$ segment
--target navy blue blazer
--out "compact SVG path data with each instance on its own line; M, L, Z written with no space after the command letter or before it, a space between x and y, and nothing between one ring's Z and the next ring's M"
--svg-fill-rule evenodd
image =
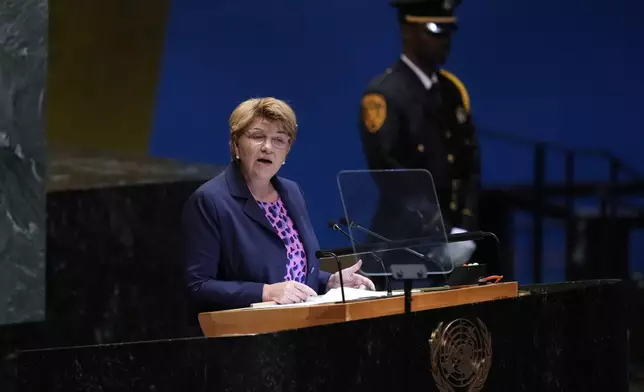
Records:
M238 164L232 162L224 171L198 188L187 201L184 207L181 222L185 250L188 291L199 311L210 311L246 307L253 303L262 302L263 285L283 282L288 261L286 247L251 194L242 175ZM275 176L271 181L285 205L303 244L308 263L306 284L320 294L325 292L330 273L319 270L320 263L315 257L315 251L320 248L310 220L302 191L296 183L287 179Z

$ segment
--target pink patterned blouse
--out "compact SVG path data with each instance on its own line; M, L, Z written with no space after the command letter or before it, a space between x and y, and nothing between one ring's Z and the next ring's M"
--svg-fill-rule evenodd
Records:
M287 253L288 262L286 266L286 270L284 280L287 281L292 280L300 283L304 283L306 279L307 267L307 258L302 243L284 204L280 198L274 202L266 202L256 201L263 210L268 220L275 229L284 243Z

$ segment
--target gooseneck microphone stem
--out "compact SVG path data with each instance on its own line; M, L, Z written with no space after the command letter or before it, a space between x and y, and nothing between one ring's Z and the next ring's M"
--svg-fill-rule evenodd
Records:
M446 243L452 243L470 241L475 241L490 237L493 238L499 244L499 238L492 232L478 231L470 231L468 232L446 235ZM387 242L403 242L401 241L393 241L360 225L354 221L347 220L346 218L339 219L340 224L349 227L353 227L381 240ZM420 253L409 249L413 253L421 255ZM443 243L437 243L433 245L439 245Z
M500 242L497 236L493 232L479 231L467 232L454 234L450 234L446 236L447 243L453 243L469 241L476 241L483 240L487 238L492 238L495 242L497 252L497 256L499 260L501 259ZM354 221L342 218L338 221L343 225L352 228L356 228L376 238L388 243L395 243L406 242L404 241L393 241L360 225ZM444 267L438 263L432 258L430 258L410 248L406 247L403 250L415 255L424 260L432 262L437 265L444 271ZM445 245L440 243L436 243L432 245Z
M358 224L354 221L349 221L345 218L341 218L339 223L350 228L356 228L361 231L362 231L371 236L379 239L385 242L389 243L400 242L398 241L393 241ZM408 247L404 247L403 250L425 261L429 261L438 267L442 272L446 272L445 267L439 262L433 258L427 256ZM434 241L433 246L444 245L444 243Z
M321 253L323 254L321 255L328 257L333 257L336 261L337 269L339 276L341 293L342 299L342 303L346 303L345 296L343 279L341 262L339 258L334 252L326 251Z
M387 292L387 296L392 296L391 281L385 267L382 259L374 253L372 251L370 254L380 263L384 273L385 283ZM361 243L352 238L350 234L346 232L338 225L334 221L330 221L329 226L330 228L341 233L350 240L353 244L361 245Z

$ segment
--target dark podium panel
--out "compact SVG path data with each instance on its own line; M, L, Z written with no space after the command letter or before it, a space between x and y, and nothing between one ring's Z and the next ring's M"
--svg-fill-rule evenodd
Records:
M20 353L16 360L19 391L295 391L397 391L414 390L437 391L628 391L627 338L625 322L625 291L620 281L591 281L524 287L528 294L513 298L264 334L214 338L193 338L28 351Z

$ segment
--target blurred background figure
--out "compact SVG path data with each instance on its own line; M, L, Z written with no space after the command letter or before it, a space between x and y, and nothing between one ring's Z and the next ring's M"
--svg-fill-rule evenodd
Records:
M430 172L433 178L447 234L478 229L477 214L480 183L480 156L470 109L470 98L462 82L455 76L442 68L449 54L453 37L458 27L454 11L461 1L445 0L403 0L390 3L397 10L402 50L400 57L393 66L373 79L366 88L361 102L360 131L364 152L370 169L424 169ZM382 206L372 230L389 238L409 226L403 223L405 204L393 209L390 204ZM471 241L448 244L448 252L455 266L466 264L477 246Z

